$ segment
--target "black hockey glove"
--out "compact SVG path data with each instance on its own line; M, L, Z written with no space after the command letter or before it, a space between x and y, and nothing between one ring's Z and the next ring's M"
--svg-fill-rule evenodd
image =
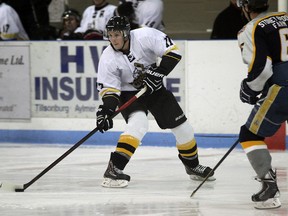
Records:
M158 71L156 66L150 66L146 71L146 76L143 81L144 85L146 85L147 86L146 95L149 95L162 88L163 84L163 79L165 75L159 72Z
M259 99L257 96L262 92L257 92L252 90L247 84L246 79L244 79L241 83L240 94L240 98L243 103L247 103L253 105L255 105Z
M112 128L113 126L113 121L111 117L113 115L114 111L114 110L108 108L103 105L100 105L96 114L97 118L97 127L100 132L103 133L108 130Z

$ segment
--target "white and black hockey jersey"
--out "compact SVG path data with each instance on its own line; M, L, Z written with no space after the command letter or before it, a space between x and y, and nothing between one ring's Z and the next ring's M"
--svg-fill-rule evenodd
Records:
M100 58L98 69L97 81L98 85L98 89L101 95L108 90L111 89L116 93L120 95L120 91L137 91L131 84L133 82L137 68L141 65L145 67L156 63L158 59L168 52L172 52L180 55L178 48L172 40L164 33L156 29L147 27L143 27L130 31L130 50L129 54L125 54L120 51L115 51L110 44L103 52Z
M24 29L19 17L16 11L10 6L4 3L0 3L0 36L1 40L29 40L29 38L25 30Z
M90 6L86 8L83 14L80 26L75 31L75 33L84 33L88 30L96 30L101 33L105 32L106 24L113 15L114 17L114 12L117 7L108 3L102 7Z

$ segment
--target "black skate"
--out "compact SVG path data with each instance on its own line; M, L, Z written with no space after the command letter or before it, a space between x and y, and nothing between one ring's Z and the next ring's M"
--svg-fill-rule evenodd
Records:
M256 178L256 180L257 180L262 183L262 189L257 193L252 195L252 200L255 204L255 208L258 209L270 209L277 208L281 206L281 203L279 199L280 195L280 193L277 184L276 172L271 169L270 169L263 179Z
M212 169L209 167L198 164L197 166L192 168L193 167L188 166L189 164L189 160L185 158L184 158L179 154L178 156L180 160L181 160L185 167L186 172L190 177L191 180L203 181L209 173L210 173L209 178L208 176L207 181L213 181L217 179L213 176L214 174L214 172L210 172Z
M101 185L101 186L111 188L120 188L127 187L130 180L130 176L125 174L120 170L116 167L114 166L112 160L110 160L107 168L104 174L104 179Z
M200 165L195 166L197 167L192 168L185 166L186 172L190 177L191 180L194 180L203 181L210 172L212 169L209 167L198 164ZM214 174L214 172L212 172L208 178L207 181L213 181L217 179L213 176Z

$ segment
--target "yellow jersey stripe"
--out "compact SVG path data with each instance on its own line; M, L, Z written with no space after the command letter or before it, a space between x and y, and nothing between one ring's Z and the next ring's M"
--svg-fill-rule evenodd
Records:
M252 121L249 130L256 135L264 119L266 114L273 103L279 92L281 88L281 87L277 85L273 85L270 89L268 93L267 97L257 112Z
M100 92L100 96L102 97L106 94L117 93L115 94L120 93L120 90L113 88L108 88Z

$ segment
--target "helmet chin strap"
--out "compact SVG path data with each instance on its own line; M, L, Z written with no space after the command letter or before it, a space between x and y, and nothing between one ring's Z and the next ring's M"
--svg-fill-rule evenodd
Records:
M129 40L130 39L126 39L126 41L124 38L124 42L123 45L121 49L118 50L124 53L124 54L128 52L125 50L123 50L123 49L125 45ZM129 49L128 50L129 52Z

